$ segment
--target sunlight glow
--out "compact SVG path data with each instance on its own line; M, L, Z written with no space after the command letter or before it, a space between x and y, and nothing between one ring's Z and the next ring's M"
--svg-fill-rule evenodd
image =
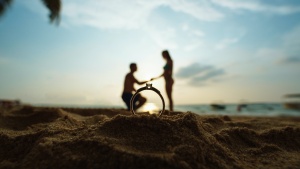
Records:
M142 107L142 111L145 112L149 112L151 114L158 114L159 110L157 106L155 105L157 104L151 103L145 103L144 107L143 105Z

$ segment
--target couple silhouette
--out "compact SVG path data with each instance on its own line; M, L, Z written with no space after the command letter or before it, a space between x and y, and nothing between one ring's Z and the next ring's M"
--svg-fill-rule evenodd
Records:
M130 66L130 71L125 77L124 85L124 89L122 95L122 99L125 103L127 107L127 110L130 110L130 101L132 97L135 94L132 92L136 92L136 89L134 88L134 84L142 85L148 82L159 78L164 77L165 81L165 88L169 102L169 111L173 111L172 89L174 82L172 75L173 69L173 61L168 51L165 49L162 53L162 57L165 59L166 63L164 67L163 68L163 73L159 76L154 78L150 78L152 79L148 81L139 81L134 77L134 73L137 71L137 67L136 63L131 63ZM142 106L147 100L147 99L140 94L138 94L135 98L133 102L133 103L134 110L136 110Z

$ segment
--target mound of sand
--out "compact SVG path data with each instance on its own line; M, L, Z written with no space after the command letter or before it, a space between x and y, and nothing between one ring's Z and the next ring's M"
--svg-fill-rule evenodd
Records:
M146 115L134 116L125 110L109 109L85 109L41 108L28 107L7 111L2 110L0 116L0 168L152 168L187 168L300 168L300 119L292 118L235 117L223 116L201 116L191 113L176 113L159 117L152 115Z

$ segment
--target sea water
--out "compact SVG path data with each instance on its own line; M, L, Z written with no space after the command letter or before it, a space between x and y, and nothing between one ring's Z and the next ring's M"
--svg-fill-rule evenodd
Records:
M175 111L187 112L191 112L202 115L229 115L244 116L242 115L249 116L299 116L300 118L300 110L298 110L286 109L282 104L278 103L249 103L247 104L223 104L219 105L219 108L214 107L209 104L205 104L183 105L175 105L174 108ZM154 113L158 113L159 110L163 108L157 105L158 104L151 103L147 103L138 111ZM168 109L168 105L166 105L166 109Z
M240 109L239 108L240 104L222 104L224 107L224 109L216 109L212 108L210 104L204 104L182 105L174 105L174 111L191 112L202 115L225 115L248 116L291 116L300 117L300 110L296 110L286 109L282 104L278 103L249 103ZM93 108L126 109L125 105L115 105L117 106L111 105L43 105L39 104L34 106L50 107L54 107L81 108ZM161 109L161 105L158 105L154 103L146 103L144 107L141 107L138 111L144 112L157 113ZM166 105L166 109L168 109L168 105Z
M175 110L182 111L188 111L193 112L199 114L224 115L235 115L239 116L243 115L248 116L299 116L300 118L300 110L298 110L286 109L282 104L276 103L252 103L248 104L243 104L246 105L241 108L239 108L240 104L222 104L223 107L224 105L224 109L216 109L212 107L212 106L208 104L190 105L179 105L175 106Z

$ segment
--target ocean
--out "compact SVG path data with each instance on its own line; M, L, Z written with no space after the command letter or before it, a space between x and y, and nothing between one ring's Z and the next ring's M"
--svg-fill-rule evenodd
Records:
M205 104L183 105L175 105L174 108L175 111L188 112L192 112L201 115L222 115L245 116L291 116L300 117L300 110L296 110L286 109L282 104L278 103L248 103L239 108L240 104L223 104L217 108L213 108L210 104ZM48 107L52 107L83 108L107 108L126 109L125 105L118 106L106 105L36 105L35 106ZM157 113L161 109L161 105L157 105L153 103L147 103L142 107L138 110L143 112L147 111L151 113ZM166 104L166 110L168 107Z
M225 115L246 116L300 116L300 110L298 110L286 109L282 104L278 103L252 103L248 104L244 104L242 107L240 104L222 104L221 107L215 106L218 108L215 108L208 104L190 105L181 105L175 106L175 110L186 112L187 111L193 112L202 115Z

